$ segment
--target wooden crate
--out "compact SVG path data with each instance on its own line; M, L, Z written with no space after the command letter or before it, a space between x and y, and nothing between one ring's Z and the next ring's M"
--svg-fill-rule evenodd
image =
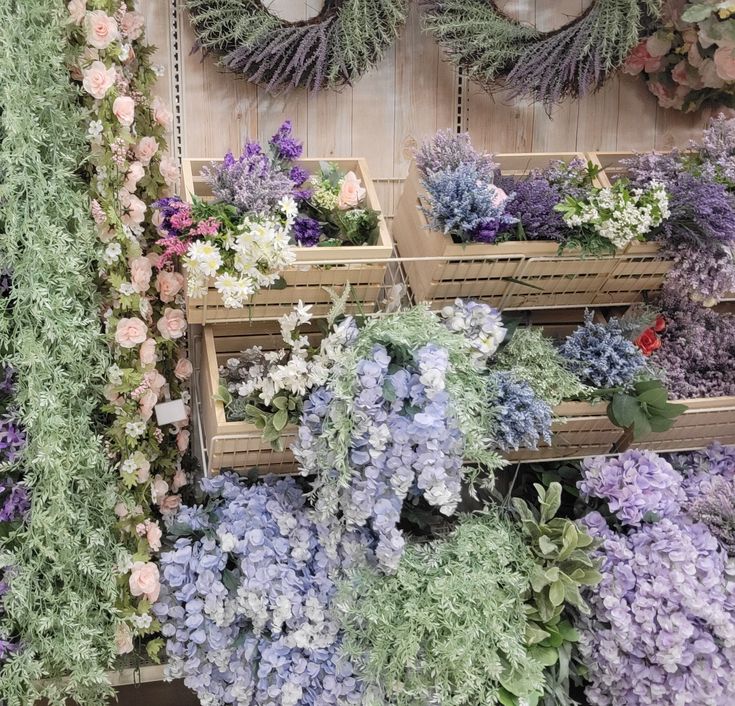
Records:
M247 348L258 345L267 350L277 350L283 346L279 333L273 333L274 328L261 322L248 325L240 323L221 323L208 325L203 328L200 376L201 418L205 441L208 473L215 474L226 468L244 473L256 467L261 473L289 474L297 472L296 463L289 447L296 437L297 429L296 425L288 425L282 434L284 446L284 451L274 451L269 443L262 439L261 432L254 425L244 421L227 421L223 402L213 399L219 388L219 367L227 358L234 357Z
M313 305L312 312L315 316L324 316L330 309L330 296L324 287L336 288L340 292L348 283L352 291L351 310L370 312L376 310L376 303L384 283L388 259L393 255L393 241L381 212L379 219L378 244L369 246L319 247L294 247L297 264L281 273L287 285L282 289L262 289L251 298L250 303L241 309L224 308L221 297L211 282L206 296L199 298L187 298L187 319L192 325L225 321L247 321L277 318L288 313L299 300ZM193 196L207 200L212 198L211 188L202 175L203 168L222 160L202 159L183 159L182 168L186 198L191 200ZM368 207L380 211L379 201L364 158L336 158L327 161L336 163L342 171L354 171L361 180L367 192L365 202ZM318 172L320 159L303 159L295 163L312 173Z
M458 297L478 298L503 310L622 305L640 301L646 291L659 289L670 264L659 257L657 244L634 242L616 256L597 258L583 256L578 250L568 250L559 256L557 243L545 241L517 241L494 244L456 244L446 235L428 229L426 219L419 206L424 196L415 165L412 164L394 220L393 234L400 257L409 259L404 264L410 286L416 301L431 301L434 308L441 308ZM495 154L504 175L521 176L556 159L567 161L587 157L582 153L540 153L536 154ZM410 260L422 257L434 258L423 262Z
M652 434L632 444L633 448L646 449L659 452L694 450L707 447L712 441L717 440L725 444L735 444L735 397L720 397L678 400L676 402L687 406L688 410L677 418L672 428L665 432Z

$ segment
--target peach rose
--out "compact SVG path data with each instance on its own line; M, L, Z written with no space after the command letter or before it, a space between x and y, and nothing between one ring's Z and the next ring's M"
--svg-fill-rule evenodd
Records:
M163 270L158 273L156 280L156 287L159 293L160 298L163 303L169 303L174 300L177 294L182 290L185 283L184 276L180 273L167 271Z
M116 78L116 71L114 67L107 68L103 62L99 61L94 61L88 68L83 71L83 88L96 99L100 100L104 98L110 88L114 85Z
M105 49L113 42L119 38L119 34L117 24L114 18L109 16L103 10L97 10L87 14L86 19L87 43L98 49Z
M624 72L631 75L636 75L644 71L647 73L654 73L660 70L662 65L662 61L661 57L655 57L650 54L647 48L646 40L642 40L636 47L627 58L623 67Z
M138 225L143 222L147 208L146 204L138 197L123 189L120 193L120 202L124 212L122 216L122 220L125 225L132 226Z
M160 580L158 567L153 562L145 562L137 561L133 563L129 584L130 591L133 596L142 596L150 602L153 603L158 599L160 591Z
M159 146L154 137L146 136L139 141L134 150L137 159L144 165L148 165L157 151Z
M180 467L176 472L172 480L172 486L171 484L172 491L176 492L182 487L188 484L188 480L186 474Z
M169 514L173 514L177 511L181 504L181 497L178 495L169 495L164 498L159 507L163 515Z
M133 651L133 643L132 632L129 626L124 622L119 622L116 627L115 638L115 646L118 654L122 655Z
M149 288L152 275L152 266L150 261L147 257L139 256L132 260L130 267L131 282L136 292L141 293L145 293Z
M723 87L725 82L723 80L718 74L714 61L711 59L704 59L699 67L699 71L703 84L705 87L718 89Z
M730 82L735 81L735 52L732 48L724 47L719 47L714 54L714 62L718 76L726 82Z
M159 97L155 97L151 104L151 109L154 121L159 125L165 128L169 128L173 117L171 112L164 102Z
M360 180L353 171L349 171L343 178L338 198L338 209L345 210L357 207L364 198L366 194L366 189L362 187Z
M193 371L193 366L190 360L186 358L180 358L177 363L174 372L174 374L178 380L186 380L192 375Z
M156 393L159 394L167 382L165 377L155 370L145 372L143 380L145 385Z
M662 57L669 53L672 45L672 41L671 37L662 36L658 33L657 33L647 38L646 43L646 49L651 57Z
M178 449L180 453L184 453L188 449L190 438L190 432L185 430L178 432L176 439Z
M152 390L148 390L139 398L139 410L141 417L144 421L148 421L152 416L154 408L158 402L158 394Z
M698 76L693 82L690 78L689 65L687 59L683 59L677 63L672 70L672 78L677 84L695 88L697 83L701 83Z
M166 156L161 159L159 166L159 171L163 179L168 185L172 186L179 180L179 169L176 161L167 156Z
M137 473L137 479L139 484L145 483L149 480L150 476L150 463L151 462L144 458L139 462L139 467Z
M130 165L126 174L126 179L123 186L128 191L132 193L135 191L138 183L145 175L145 170L142 164L138 161L134 161Z
M123 127L130 127L133 123L135 119L135 102L130 96L118 96L113 103L113 113Z
M70 21L74 24L81 25L85 17L86 11L86 0L70 0L67 7L70 17Z
M136 317L130 318L123 318L118 321L115 337L117 344L123 348L132 348L144 342L147 337L147 326L143 321Z
M155 364L157 360L156 349L156 341L152 338L147 338L141 346L139 354L141 365L145 367Z
M151 494L153 503L159 505L164 499L169 488L168 483L160 475L156 475L151 485Z
M161 547L162 532L159 525L153 521L147 524L146 533L146 539L152 551L159 551Z
M183 311L166 307L164 311L164 315L158 321L157 326L160 333L165 339L177 339L182 337L186 332L187 323Z
M114 511L117 517L122 518L126 517L128 514L128 510L126 505L122 502L118 502L115 506Z
M131 41L138 39L141 35L144 27L144 18L140 13L134 12L126 11L121 19L120 27L123 35Z
M697 44L693 44L688 51L688 60L691 65L696 68L700 68L704 60L700 52Z

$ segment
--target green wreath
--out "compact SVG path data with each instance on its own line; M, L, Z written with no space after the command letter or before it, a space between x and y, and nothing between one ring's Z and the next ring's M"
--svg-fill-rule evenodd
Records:
M527 95L547 105L558 102L567 96L578 97L596 91L614 70L621 66L638 41L642 28L648 19L659 14L661 0L595 0L584 13L559 29L545 33L510 18L500 11L493 0L421 0L426 12L424 20L425 28L432 33L454 63L464 69L468 76L487 90L502 77L514 96Z
M221 55L221 64L274 93L301 87L314 91L352 83L382 58L385 50L393 41L406 18L408 0L325 0L321 13L309 20L290 23L270 13L259 0L186 0L197 39L196 49Z

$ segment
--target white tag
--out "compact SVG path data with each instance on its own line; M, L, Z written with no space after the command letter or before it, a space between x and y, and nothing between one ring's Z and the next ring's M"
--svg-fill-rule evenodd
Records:
M154 408L158 425L163 426L169 424L173 424L187 419L186 411L184 403L182 399L177 399L157 404Z

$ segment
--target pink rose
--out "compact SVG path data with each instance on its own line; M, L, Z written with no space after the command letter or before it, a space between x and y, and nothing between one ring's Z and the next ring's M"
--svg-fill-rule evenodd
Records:
M121 519L127 516L128 512L127 506L122 502L118 502L115 506L114 511L117 517L121 518Z
M193 366L190 360L186 358L180 358L177 363L174 372L174 374L178 380L186 380L192 375L193 371Z
M167 495L159 505L161 513L165 515L173 514L177 511L181 504L181 497L178 495Z
M491 203L493 207L498 208L504 204L507 201L508 197L505 191L498 187L493 184L489 184L488 189L491 195Z
M86 12L86 0L70 0L67 7L70 17L70 21L74 24L81 25L84 19Z
M133 563L129 584L130 591L133 596L144 596L149 602L153 603L158 599L160 591L160 583L158 566L151 562L145 562L137 561Z
M672 70L672 79L681 86L685 86L697 89L702 87L701 79L698 72L690 71L689 62L685 59L683 59L677 63Z
M118 27L114 18L109 16L102 10L97 10L87 14L86 19L87 41L90 45L98 49L105 49L119 37Z
M126 11L121 19L121 30L123 35L131 41L138 39L141 35L144 27L144 18L141 14L134 12Z
M160 475L156 475L151 486L151 490L152 500L154 504L159 505L164 499L169 488L168 483Z
M173 478L171 487L172 491L176 492L182 487L188 484L188 479L185 472L180 468L178 468Z
M187 323L183 311L166 307L164 311L164 315L159 320L157 326L160 333L165 339L177 339L182 337L186 332Z
M166 378L157 371L155 370L145 372L143 380L145 385L156 393L160 393L163 388L166 384Z
M172 119L172 114L164 102L159 97L155 97L151 104L151 109L154 121L159 125L166 128L170 127Z
M139 484L145 483L149 480L150 476L150 461L144 458L143 460L139 462L139 467L137 473L137 479Z
M711 59L704 59L699 67L699 71L703 84L705 87L718 89L723 87L725 82L723 80L718 74L715 62Z
M161 546L161 542L162 532L159 525L154 522L147 523L146 536L147 541L152 551L156 552L160 550Z
M353 171L349 171L343 178L338 198L338 209L345 210L357 207L359 203L363 200L366 194L366 189L361 186L361 181Z
M135 119L135 102L130 96L118 96L113 103L113 113L123 127L130 127L133 123Z
M700 52L697 44L693 44L688 51L688 60L691 65L696 68L701 67L703 60L704 60Z
M129 626L124 622L119 622L116 627L115 638L115 646L118 654L122 655L133 651L133 645L132 632Z
M101 100L115 83L116 77L116 71L114 67L107 68L101 61L94 61L88 68L83 71L83 88L96 99Z
M123 348L132 348L144 342L147 337L147 326L143 321L136 317L130 318L123 318L118 321L116 330L115 339L118 345Z
M185 430L178 432L176 439L178 449L180 453L184 453L188 449L190 437L190 432Z
M179 180L179 169L176 161L167 156L161 159L159 166L159 171L163 179L168 185L172 186Z
M145 136L139 141L134 150L138 160L145 165L148 165L158 149L158 143L153 137Z
M152 416L154 408L158 402L158 394L151 390L147 390L139 399L139 410L141 417L144 421L148 421Z
M123 185L125 189L131 193L133 193L137 187L138 182L145 176L145 170L142 164L138 161L134 161L130 165L126 174L126 179Z
M145 367L155 364L157 360L156 349L156 341L152 338L147 338L141 346L139 354L141 365Z
M174 300L177 294L182 290L185 283L184 277L181 273L165 271L159 271L156 280L156 287L159 293L160 298L163 303L169 303Z
M663 57L668 54L671 49L672 44L672 40L670 36L662 35L661 33L657 33L646 39L646 49L651 57Z
M120 193L120 203L124 211L122 218L124 224L130 226L136 226L143 222L147 208L146 204L138 197L123 189Z
M718 76L726 82L730 82L735 81L735 52L732 48L724 47L719 47L715 52L713 58Z
M662 61L661 57L655 57L650 54L647 48L647 43L644 39L636 47L627 58L623 68L624 72L631 75L636 75L644 71L647 73L654 73L660 70L662 66Z
M135 291L142 294L146 292L149 288L152 275L152 266L148 257L139 256L132 260L130 266L131 282Z

